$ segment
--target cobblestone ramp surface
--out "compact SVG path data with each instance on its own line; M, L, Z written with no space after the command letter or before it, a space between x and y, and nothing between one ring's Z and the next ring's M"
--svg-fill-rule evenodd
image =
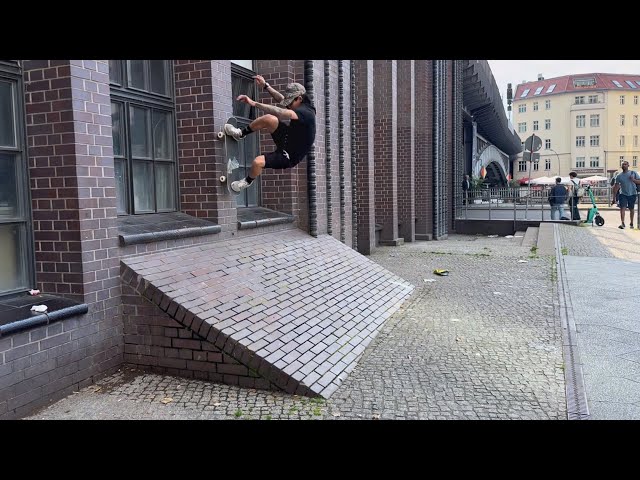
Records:
M276 233L126 258L121 263L122 279L176 320L288 393L328 398L345 379L385 321L395 312L414 289L411 284L326 234L315 239L302 232L290 230Z

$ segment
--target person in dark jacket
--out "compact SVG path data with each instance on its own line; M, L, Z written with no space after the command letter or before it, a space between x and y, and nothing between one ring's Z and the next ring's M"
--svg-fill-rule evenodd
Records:
M564 214L564 206L567 196L567 191L565 187L561 184L562 179L558 176L555 180L556 182L555 186L550 190L549 197L549 202L551 206L551 220L559 220L563 218Z
M470 180L468 174L464 174L464 178L462 181L463 202L463 204L467 204L468 202L468 191L470 190L471 186Z
M257 102L245 95L239 95L236 100L243 102L264 112L266 115L260 116L243 129L238 128L230 124L225 124L224 129L225 134L239 140L258 130L265 130L269 132L276 146L275 151L262 154L255 158L247 177L231 184L231 189L237 193L249 187L254 180L261 174L264 168L279 169L287 169L295 167L304 158L311 148L316 136L316 110L306 92L304 86L299 83L289 83L283 95L269 85L262 76L258 75L254 77L257 84L269 93L279 104L273 105Z

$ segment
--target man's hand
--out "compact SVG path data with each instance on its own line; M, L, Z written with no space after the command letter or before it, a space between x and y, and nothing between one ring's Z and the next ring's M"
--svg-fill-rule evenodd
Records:
M246 95L239 95L236 100L241 102L246 103L253 107L255 106L256 102Z
M252 78L254 78L257 84L260 88L263 88L266 83L265 79L260 75L256 75Z

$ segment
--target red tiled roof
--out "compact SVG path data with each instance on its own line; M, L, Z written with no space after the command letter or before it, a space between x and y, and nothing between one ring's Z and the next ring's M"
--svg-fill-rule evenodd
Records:
M569 75L537 81L528 82L517 85L516 91L513 100L515 101L570 92L582 92L598 90L619 90L636 91L640 92L640 75L597 73L588 73L584 74ZM574 87L574 80L579 79L588 79L591 78L595 79L595 85L584 86ZM630 80L637 88L630 87L625 81ZM547 93L548 88L554 84L556 85L552 92ZM534 95L535 91L540 87L544 87L538 95ZM529 91L525 97L520 97L527 88ZM623 87L619 87L613 83L614 79Z

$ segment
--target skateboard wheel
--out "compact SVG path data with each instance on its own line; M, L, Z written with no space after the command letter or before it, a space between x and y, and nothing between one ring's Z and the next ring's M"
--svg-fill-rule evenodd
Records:
M226 176L222 175L221 177L220 175L220 182L223 183L226 181Z
M218 139L223 139L225 135L224 132L218 132L217 135Z

